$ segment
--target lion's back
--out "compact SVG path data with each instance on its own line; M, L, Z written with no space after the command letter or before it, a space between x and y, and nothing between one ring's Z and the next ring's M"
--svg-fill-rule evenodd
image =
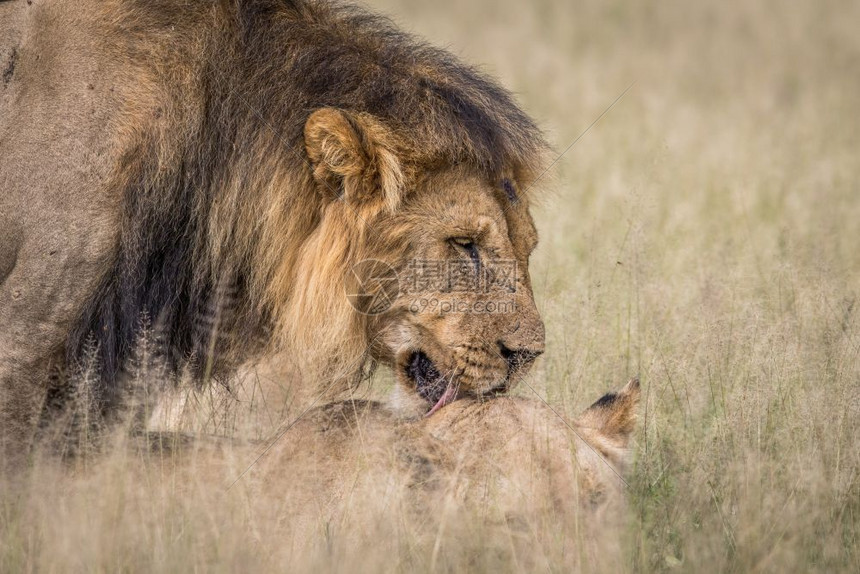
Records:
M120 108L115 88L120 84L117 68L95 38L100 28L93 2L32 3L21 1L0 4L0 205L0 301L0 357L10 365L24 365L42 353L56 352L58 332L69 327L69 315L80 310L83 301L94 291L114 256L119 225L119 195L107 184L122 152L115 147L111 131ZM26 379L29 373L8 375L0 368L0 377ZM16 338L14 332L28 332L25 338Z
M491 496L494 503L514 513L530 508L537 512L558 512L571 515L596 503L620 500L620 469L611 468L612 461L600 456L596 461L594 448L584 439L592 438L588 429L579 428L575 422L567 422L549 406L541 402L518 398L501 397L490 400L460 400L419 421L401 421L381 403L369 401L344 401L311 410L285 427L284 433L262 460L257 474L277 491L284 469L291 469L291 489L303 494L292 499L325 501L335 509L345 487L344 476L359 478L367 489L386 488L405 489L418 508L432 507L435 499L452 496L463 504L480 507Z

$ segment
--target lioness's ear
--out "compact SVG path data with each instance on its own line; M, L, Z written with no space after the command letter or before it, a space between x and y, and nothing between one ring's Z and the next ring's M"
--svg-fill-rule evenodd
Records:
M618 446L626 447L636 424L638 406L641 392L638 378L634 378L619 392L606 394L583 412L577 422L581 426L597 430L604 437L615 442Z
M400 164L395 153L396 145L393 135L379 122L367 114L355 114L333 108L322 108L312 113L306 122L304 132L306 150L313 167L314 177L334 193L343 194L347 201L358 202L381 201L391 209L395 209L400 202L403 178Z

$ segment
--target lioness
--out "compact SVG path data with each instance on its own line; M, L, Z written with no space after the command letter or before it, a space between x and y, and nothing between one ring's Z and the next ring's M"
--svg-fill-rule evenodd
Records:
M190 447L197 457L190 471L199 477L203 468L210 468L205 475L233 488L245 488L264 504L265 509L311 537L317 524L341 524L349 514L361 513L363 501L370 505L405 505L425 521L439 520L446 510L477 509L480 515L515 523L529 523L545 517L556 527L588 515L587 523L594 527L591 511L603 511L623 503L624 475L630 458L629 443L635 424L640 394L639 380L633 379L619 392L606 394L571 423L564 421L553 408L540 401L508 397L458 400L429 417L406 422L390 412L384 403L360 400L336 402L309 411L296 422L288 423L275 439L249 452L233 444L191 442Z
M531 187L540 175L546 144L539 130L504 89L455 58L398 30L387 20L350 5L311 0L219 0L208 2L169 0L24 0L0 3L0 275L0 432L7 456L20 451L45 403L62 406L72 370L98 370L98 414L109 414L120 401L122 373L142 360L135 352L141 330L154 333L159 359L173 372L184 371L202 379L229 376L237 366L281 350L301 359L305 380L336 380L338 389L363 376L374 363L389 365L429 412L460 397L502 392L515 383L544 349L544 329L532 296L527 263L538 237L529 212Z

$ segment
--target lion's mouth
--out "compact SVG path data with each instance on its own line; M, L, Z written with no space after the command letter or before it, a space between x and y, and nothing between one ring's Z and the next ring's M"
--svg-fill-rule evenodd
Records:
M457 386L454 382L452 377L445 377L436 367L427 355L420 351L411 354L405 369L407 377L415 382L416 390L421 397L434 406L424 415L428 417L457 398Z

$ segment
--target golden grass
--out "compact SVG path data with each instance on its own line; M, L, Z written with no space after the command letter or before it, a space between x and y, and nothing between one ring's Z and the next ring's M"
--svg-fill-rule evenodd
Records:
M0 571L210 571L297 570L358 571L576 569L587 571L860 571L860 235L860 35L860 5L849 0L661 2L439 0L429 3L386 0L373 3L411 28L499 75L547 130L561 152L633 82L633 88L554 167L551 188L536 213L542 240L531 269L548 332L547 352L528 384L570 418L608 389L639 373L644 395L627 511L620 523L600 526L598 550L586 544L589 522L561 534L548 523L525 533L496 528L479 513L455 513L431 530L403 508L403 494L389 500L375 491L355 494L336 523L291 524L266 514L266 501L250 499L242 485L225 492L224 487L249 461L225 458L221 482L187 471L187 460L129 450L70 469L38 464L24 494L0 506ZM267 433L284 407L254 410L258 435Z

